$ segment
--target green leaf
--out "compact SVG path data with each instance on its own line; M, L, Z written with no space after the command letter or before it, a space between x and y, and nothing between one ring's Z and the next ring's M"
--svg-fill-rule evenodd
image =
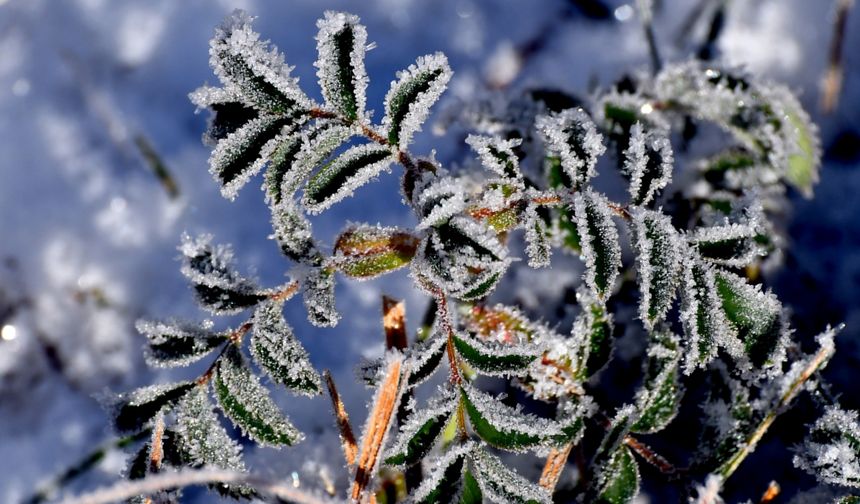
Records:
M321 265L323 257L313 236L311 223L305 217L293 200L287 199L271 207L272 215L272 221L273 237L278 244L283 254L288 258L299 263L315 266Z
M546 209L540 209L535 205L531 204L526 207L524 225L525 229L526 251L528 258L528 263L530 267L535 268L545 267L550 265L551 255L552 251L550 241L550 235L546 222L540 212L546 212Z
M411 496L411 502L426 504L472 504L480 501L480 496L475 494L477 489L473 482L468 477L469 472L466 468L466 458L475 448L474 443L468 442L451 448L445 454L433 461L430 472Z
M737 334L743 344L745 354L756 368L778 365L784 357L784 349L787 329L781 304L771 292L762 292L760 285L752 286L746 280L732 273L719 271L715 275L716 287L726 316L733 327L737 330Z
M634 247L637 253L637 259L640 293L639 316L649 330L665 317L674 300L680 277L682 258L678 235L669 218L661 213L639 209L633 212L632 226Z
M474 450L471 457L476 479L484 496L492 502L501 502L515 504L548 504L552 502L552 498L546 490L524 478L516 472L505 466L499 458L482 449Z
M468 469L463 474L463 487L461 493L459 504L482 504L483 498L479 484L473 475Z
M304 395L312 396L321 393L321 381L319 375L310 362L308 354L294 335L292 329L284 320L282 302L268 301L258 306L253 319L253 334L250 346L253 357L263 370L276 382Z
M212 331L205 325L201 326L196 324L176 322L156 322L139 320L136 324L136 329L147 338L148 342L145 355L146 360L149 365L157 367L166 367L185 366L201 359L221 344L227 341L226 334Z
M632 432L647 434L657 432L664 429L675 417L680 407L682 388L679 383L680 346L678 337L667 331L652 332L652 342L648 350L648 360L645 381L641 390L637 393L636 404L638 411L638 418L631 428Z
M437 336L424 341L412 347L409 351L409 357L412 364L412 370L408 377L408 386L413 387L419 385L428 379L438 368L446 349L446 338Z
M129 393L120 395L114 408L115 412L114 424L117 430L121 432L139 431L160 411L164 408L172 408L183 397L196 386L194 382L184 381L179 383L155 385L141 388Z
M365 93L367 82L364 60L367 41L366 28L360 24L357 16L339 12L327 11L324 17L317 22L318 31L317 40L318 58L315 64L320 86L327 105L349 120L355 120L364 115Z
M466 139L466 143L479 155L482 165L507 181L517 183L522 188L522 175L519 168L519 160L513 149L521 145L523 139L503 139L498 137L474 135L469 135Z
M640 479L638 465L633 455L626 446L621 446L614 453L600 472L599 478L600 492L596 502L608 504L625 504L631 501L639 492Z
M374 144L362 144L350 148L326 164L308 181L303 198L303 204L311 213L319 213L349 196L359 187L365 184L384 170L388 168L393 160L392 151L387 147Z
M303 435L291 424L284 417L269 396L268 391L260 384L259 380L248 368L238 348L230 347L220 360L214 375L213 382L215 393L222 410L248 436L259 444L271 446L293 445L303 439Z
M439 397L434 398L427 407L413 412L401 428L394 446L387 452L385 463L392 466L405 467L414 465L422 460L431 450L452 414L457 407L457 401L455 396L448 392Z
M701 257L715 264L733 267L743 267L753 262L755 258L763 255L764 249L758 242L760 231L755 227L751 225L733 223L719 226L696 228L689 236L689 240Z
M552 115L536 117L535 127L542 138L549 154L559 159L564 175L563 181L567 188L579 191L596 175L596 166L598 158L605 152L602 135L597 130L587 113L580 108L571 108Z
M561 425L552 421L519 411L504 404L497 398L482 392L468 385L462 385L461 390L462 402L473 429L478 436L492 446L509 451L523 451L534 448L564 444L565 433Z
M409 264L414 256L420 242L419 238L404 230L397 228L384 228L377 226L360 225L350 227L341 234L335 241L333 262L340 271L353 278L370 278L394 271Z
M522 342L511 344L493 343L489 341L483 341L461 333L453 338L455 348L460 356L475 370L486 375L503 376L518 375L524 373L532 362L543 354L542 349L535 345Z
M599 300L604 301L610 294L618 274L621 263L621 255L618 231L612 219L612 213L605 198L589 189L576 194L574 204L578 233L581 238L582 256L586 266L585 281Z
M609 362L612 352L612 347L613 320L603 304L597 302L584 290L577 294L583 310L575 321L572 332L573 344L575 348L573 353L578 357L575 363L575 375L582 380L586 380L602 369Z
M389 143L403 149L410 143L414 133L420 130L422 124L429 114L429 109L440 97L452 75L447 59L441 52L436 54L419 57L416 62L407 69L397 73L398 80L393 82L385 98L386 115L382 122L387 131L387 136Z
M686 348L684 370L689 375L696 367L703 367L714 358L720 343L730 349L734 347L735 335L734 329L728 325L716 288L713 269L702 261L694 258L686 258L684 266L682 284L682 303L680 317L686 337L685 344Z
M633 205L646 205L652 202L658 192L667 186L671 180L674 160L671 144L665 130L658 128L645 128L638 121L631 129L631 136L628 147L625 152L625 159L623 171L630 180L629 191Z

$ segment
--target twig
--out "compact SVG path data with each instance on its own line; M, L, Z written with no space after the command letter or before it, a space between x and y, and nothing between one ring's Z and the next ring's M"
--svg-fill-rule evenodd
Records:
M405 319L405 306L402 301L398 302L399 301L384 295L382 299L383 321L383 326L386 337L386 348L391 349L404 350L408 346Z
M59 504L107 504L125 500L143 494L151 494L168 489L216 483L229 484L245 484L270 495L297 504L329 504L337 501L322 498L286 485L255 475L216 469L203 469L199 470L186 470L149 476L142 480L122 481L111 486L102 488L90 493L62 500Z
M163 413L159 412L156 416L150 444L149 469L151 473L158 473L161 467L163 456L163 438L165 427Z
M371 412L364 430L360 453L357 464L355 477L350 495L352 500L356 502L364 502L366 496L365 493L378 462L380 452L391 423L392 416L398 404L403 388L401 384L405 381L405 375L409 373L403 371L403 356L392 356L387 369L385 378L380 387Z
M749 454L753 452L758 443L778 416L797 395L801 391L804 384L811 377L831 358L835 350L832 344L824 344L812 358L797 378L791 384L788 389L782 396L777 404L773 407L743 444L727 462L723 464L717 472L722 478L723 482L730 477Z
M450 370L450 380L453 384L458 385L463 381L459 371L459 365L454 345L454 329L451 320L446 296L442 291L437 289L436 294L438 317L444 331L445 331L447 340L446 347Z
M325 370L323 374L329 393L332 403L337 422L346 461L348 466L354 465L358 450L356 439L349 421L348 414L339 395L332 377L329 371Z
M573 447L573 443L567 443L563 448L559 449L554 448L550 451L545 464L538 484L552 494L559 480L571 450Z
M645 444L628 434L624 439L623 443L630 448L643 458L647 462L658 469L662 473L668 475L676 475L678 472L677 468L669 462L662 456Z
M833 32L833 36L829 50L829 65L822 83L821 109L825 113L831 113L837 106L842 85L844 71L842 58L848 14L855 0L838 0L836 10Z

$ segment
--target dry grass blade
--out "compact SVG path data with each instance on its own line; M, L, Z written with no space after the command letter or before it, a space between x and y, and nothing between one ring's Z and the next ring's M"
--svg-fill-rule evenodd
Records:
M775 481L771 481L769 484L767 489L762 496L760 500L760 504L768 504L774 502L781 492L781 488L779 484Z
M149 467L150 472L156 473L160 470L163 457L163 438L165 426L163 414L159 413L156 417L150 444Z
M387 296L383 296L383 326L385 331L386 341L386 348L393 349L404 350L407 346L407 339L405 319L405 306L402 301L398 301Z
M824 113L830 113L837 107L842 87L844 73L843 64L843 52L848 14L855 0L838 0L836 7L836 12L833 31L833 36L829 50L829 64L821 85L821 108Z
M380 453L403 389L401 385L403 381L403 357L398 355L391 358L388 365L384 379L379 389L371 412L364 430L360 453L356 469L355 477L350 496L353 501L364 502L365 492L378 463Z
M350 424L348 415L346 411L343 403L339 395L332 377L329 371L325 370L323 374L329 393L334 411L343 447L345 458L348 466L354 466L358 451L356 439Z
M572 443L568 443L563 448L559 449L553 448L550 452L544 467L538 484L552 494L559 480L573 445Z

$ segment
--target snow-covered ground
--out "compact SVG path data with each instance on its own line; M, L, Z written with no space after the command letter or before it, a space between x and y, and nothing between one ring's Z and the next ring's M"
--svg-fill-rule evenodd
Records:
M0 501L14 503L112 435L97 396L188 373L148 370L141 359L142 338L132 326L139 317L203 319L178 269L176 246L183 231L213 233L217 242L232 243L242 266L270 285L282 282L289 267L270 240L269 213L252 184L233 203L223 199L207 171L208 148L200 142L206 114L195 115L186 94L214 77L208 66L208 42L216 25L236 7L259 17L254 27L279 46L310 94L315 92L315 21L325 9L349 10L361 16L376 47L367 56L368 108L379 110L393 74L421 55L440 50L447 54L455 73L447 98L468 99L487 82L553 86L585 94L594 82L605 86L628 70L648 64L647 46L628 2L608 1L610 18L599 22L579 13L559 15L571 7L563 0L452 0L302 1L224 0L0 0L0 327ZM820 125L827 158L814 200L797 198L790 227L791 253L785 271L773 281L777 292L797 313L799 336L807 338L826 323L849 322L838 343L843 352L828 374L849 407L860 407L860 397L851 395L850 372L857 364L860 335L860 197L860 118L859 11L849 15L845 55L846 71L840 109L828 117L817 114L819 81L825 68L832 23L832 2L800 0L735 0L731 6L719 47L726 60L792 85ZM419 321L427 300L413 292L404 272L382 280L339 283L337 300L350 322L325 331L308 325L300 302L288 304L287 316L318 368L331 368L356 424L362 420L368 394L353 376L358 360L381 353L380 293L406 299L410 323ZM319 474L315 462L329 461L332 477L344 477L327 400L278 396L282 408L311 439L300 448L281 451L258 450L250 455L274 474ZM385 177L313 223L322 236L331 238L346 220L402 224L413 222L398 201L396 177ZM686 58L689 47L675 42L684 18L697 1L663 0L655 18L657 37L666 59ZM140 143L151 144L179 185L179 198L171 198L141 154ZM112 480L124 464L115 452L73 490ZM442 161L459 150L436 139L426 127L414 149L421 153L437 147ZM512 48L547 33L539 50L524 62L516 59Z

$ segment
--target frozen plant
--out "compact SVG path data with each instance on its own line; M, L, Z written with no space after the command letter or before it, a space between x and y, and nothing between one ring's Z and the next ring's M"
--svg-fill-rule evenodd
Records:
M788 187L810 195L817 178L820 154L816 129L789 90L734 69L694 61L668 65L654 75L631 78L585 102L561 93L526 93L501 110L478 103L461 109L459 125L477 125L466 139L481 170L450 170L432 156L419 156L408 149L453 75L444 54L422 55L392 82L378 123L367 109L366 30L353 15L329 12L319 21L317 73L324 103L317 103L302 91L280 54L252 30L250 16L237 12L218 28L210 46L210 62L222 86L201 88L190 95L197 107L213 111L205 139L214 145L209 170L230 200L259 172L264 171L262 189L272 214L273 236L295 274L287 284L267 288L237 273L230 250L207 237L182 239L183 268L202 308L214 315L245 314L246 321L226 330L185 322L140 322L139 328L149 339L148 362L158 366L181 366L208 358L207 371L186 381L143 388L116 399L116 429L148 436L129 463L128 478L153 482L125 488L146 490L138 501L178 499L183 480L159 474L186 467L231 470L180 474L232 497L317 502L324 498L235 473L245 470L240 444L224 428L222 416L255 444L280 447L302 442L303 436L278 409L261 379L299 394L319 395L326 386L332 398L352 484L344 496L354 502L551 502L556 492L588 502L626 503L638 496L643 464L652 465L686 496L712 501L772 424L802 390L812 388L834 351L834 330L826 329L812 355L799 351L780 301L759 283L761 269L778 267L783 240L779 219ZM333 287L340 278L367 279L407 267L416 287L432 298L430 314L415 343L409 344L398 307L387 309L388 353L378 361L365 364L365 380L377 389L363 433L357 440L330 376L321 377L283 314L283 304L302 295L310 323L323 327L339 324ZM553 253L570 254L585 265L574 302L576 315L570 330L530 318L523 310L492 301L495 289L522 251L533 268L553 267ZM400 199L416 214L414 229L350 223L328 250L316 239L306 215L324 212L397 165L401 183ZM813 426L808 446L797 454L797 464L828 483L858 486L858 415L833 407ZM701 441L685 468L669 461L641 440L664 434L679 414L688 386L707 386L700 422L678 428L701 428ZM607 390L600 376L612 368L618 322L630 326L643 346L641 381L628 392ZM599 189L599 171L615 170L626 180L628 199L615 202ZM526 452L546 459L538 482L508 464ZM412 392L445 367L448 375L425 402ZM708 155L698 160L687 145L709 135L696 129L708 124L723 132L704 139ZM503 398L485 388L501 381L522 392ZM559 488L569 457L579 460L579 470ZM151 489L163 480L166 495ZM526 246L517 249L520 230Z

